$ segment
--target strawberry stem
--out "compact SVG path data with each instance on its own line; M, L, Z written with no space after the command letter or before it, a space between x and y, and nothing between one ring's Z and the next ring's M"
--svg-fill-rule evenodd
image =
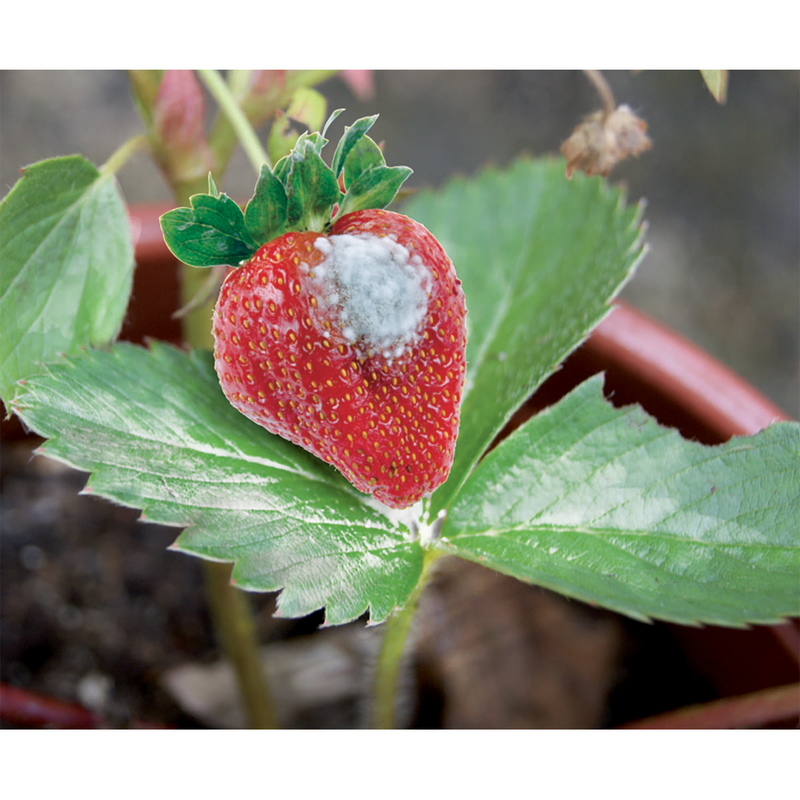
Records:
M421 594L429 579L432 565L443 554L432 550L425 550L422 571L418 583L405 606L388 618L384 624L384 633L376 667L372 714L372 727L380 729L390 729L395 727L396 721L395 717L398 680L408 637Z
M100 173L107 177L115 175L128 161L135 154L147 148L149 141L147 136L143 134L139 134L126 140L106 161L99 169Z
M601 98L604 104L603 114L605 119L615 110L616 104L612 90L602 74L602 73L596 70L584 70L584 73L594 86Z
M245 711L250 727L254 729L275 729L279 727L266 681L258 649L257 638L253 616L245 594L230 584L231 565L209 561L204 563L207 597L219 642L237 677Z
M256 173L260 174L262 165L267 164L271 167L269 158L247 117L240 107L227 84L216 70L197 70L198 75L214 98L232 126L238 138Z

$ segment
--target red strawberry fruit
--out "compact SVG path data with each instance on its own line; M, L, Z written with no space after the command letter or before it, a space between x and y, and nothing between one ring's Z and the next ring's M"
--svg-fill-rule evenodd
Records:
M266 169L244 216L245 222L269 218L269 233L279 231L226 276L214 311L215 365L227 400L250 419L334 465L356 488L397 509L411 505L446 481L453 460L465 372L466 312L464 296L451 260L430 232L410 218L384 209L410 170L385 167L379 149L365 134L374 117L347 128L331 168L320 166L319 151L326 140L302 139L294 152L271 173ZM314 176L310 182L303 178L303 171ZM278 214L271 212L277 196ZM324 202L314 198L327 191ZM298 167L309 159L312 167ZM340 175L346 192L340 192Z

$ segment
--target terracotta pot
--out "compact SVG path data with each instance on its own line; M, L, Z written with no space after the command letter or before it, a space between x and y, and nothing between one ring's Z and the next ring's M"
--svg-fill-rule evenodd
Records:
M616 405L638 402L663 424L678 428L684 436L709 444L720 443L735 435L753 434L773 422L790 418L780 409L728 369L688 341L621 302L588 339L540 389L512 423L517 425L523 418L548 405L589 376L603 370L606 374L606 393ZM740 630L713 627L699 628L667 626L698 671L713 685L720 699L797 682L800 677L800 627L795 620L783 625ZM157 218L170 206L149 206L132 209L130 215L137 261L131 306L122 330L122 338L138 343L153 338L179 343L181 325L170 316L179 306L178 265L163 243ZM9 423L4 423L3 437L15 434Z
M791 418L725 366L682 337L625 304L617 303L614 312L601 323L586 343L567 360L564 369L547 381L533 399L537 408L547 405L578 383L599 371L606 371L605 393L616 406L637 402L663 424L678 428L685 437L709 444L723 443L733 436L754 434L773 422ZM794 619L782 625L756 627L744 630L711 626L700 628L672 625L666 626L696 669L712 685L721 699L795 683L800 679L800 620ZM682 721L686 726L701 727L704 719L702 714ZM716 709L709 708L707 718L710 727L716 727ZM797 724L800 705L795 699L790 723Z

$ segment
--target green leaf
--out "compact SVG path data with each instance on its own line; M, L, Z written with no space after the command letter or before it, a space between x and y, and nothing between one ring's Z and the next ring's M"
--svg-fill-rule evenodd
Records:
M728 70L701 70L702 76L710 92L719 104L725 104L727 98Z
M223 265L236 266L251 256L259 248L248 232L243 211L233 200L223 193L218 195L208 194L195 194L190 199L191 208L176 208L162 215L160 220L163 236L170 251L182 262L194 267L207 267Z
M445 521L439 546L448 552L567 595L641 619L647 617L688 624L707 623L732 626L779 622L783 616L800 614L800 424L779 422L753 437L738 437L714 448L683 440L675 430L661 427L639 407L614 408L602 398L602 376L596 376L515 431L480 463L465 485Z
M385 166L385 159L379 146L369 136L363 136L355 145L346 158L344 168L344 184L346 190L365 172L374 167Z
M263 165L253 196L246 206L244 217L246 229L251 238L258 244L262 244L272 240L285 231L287 222L287 199L283 185L273 174L267 165Z
M98 171L88 160L78 155L45 160L29 166L0 205L0 316L4 328L0 340L0 395L7 404L14 393L16 381L39 372L43 364L62 352L73 353L83 347L104 345L118 334L127 306L132 285L133 249L124 202L113 178Z
M374 124L379 115L373 115L373 116L357 120L353 125L345 128L345 131L337 146L331 166L334 175L338 178L344 168L347 159L350 153L367 132Z
M156 342L150 350L120 342L109 352L95 350L50 368L47 373L28 382L14 409L29 427L48 438L40 452L91 474L86 491L143 510L143 520L186 528L173 548L208 559L235 562L233 578L240 588L261 591L284 589L278 600L279 614L300 617L325 606L327 625L348 622L369 609L373 622L385 619L395 607L404 605L420 578L423 551L406 526L371 505L338 472L305 451L251 423L228 403L220 389L210 353L187 353Z
M432 513L450 505L476 462L517 408L609 312L609 302L621 288L644 253L638 207L625 207L622 194L599 179L576 175L572 181L565 180L563 160L519 160L507 171L488 170L474 180L456 179L438 192L419 193L403 209L405 213L428 227L452 259L466 295L468 314L467 372L458 441L450 479L432 496Z
M371 208L384 208L392 202L401 186L413 172L409 167L396 167L376 166L362 173L349 188L343 200L337 217L359 210Z

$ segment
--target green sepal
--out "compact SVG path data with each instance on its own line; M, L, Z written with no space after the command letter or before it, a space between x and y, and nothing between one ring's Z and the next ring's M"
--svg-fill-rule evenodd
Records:
M337 179L316 150L317 142L309 137L306 141L305 152L298 159L295 154L299 151L300 142L290 158L291 166L286 177L287 211L287 222L291 229L321 231L330 220L333 206L340 201L341 195Z
M190 199L191 208L178 208L161 215L160 222L163 235L169 250L182 262L194 267L209 267L223 265L236 266L251 256L259 247L248 233L243 212L233 200L223 193L216 196L209 194L195 194Z
M344 185L346 190L366 171L374 167L385 166L386 163L381 149L370 137L366 135L359 139L347 156L344 165Z
M287 155L276 162L272 172L281 182L285 187L287 177L292 165L291 155Z
M321 135L323 138L327 135L327 131L330 126L338 117L345 110L342 108L340 108L331 113L331 114L323 127ZM327 143L328 139L325 139L325 143Z
M371 117L363 118L358 120L351 126L346 127L344 134L337 146L332 163L332 168L334 175L338 178L344 168L349 154L374 124L379 115L374 115Z
M209 172L208 177L208 194L214 197L219 197L220 193L216 185L211 172Z
M285 232L287 228L287 197L283 184L272 172L266 163L261 169L261 173L255 188L254 195L248 203L244 213L245 228L255 242L268 242Z
M226 195L220 193L209 174L209 194L192 196L191 207L175 209L162 216L161 225L165 240L172 253L186 264L197 267L224 265L237 266L252 256L260 246L288 231L324 231L330 228L334 209L338 207L337 218L352 211L386 207L395 197L401 185L413 172L407 167L387 167L382 152L376 143L366 135L377 119L377 115L360 119L346 129L334 155L332 169L323 161L321 153L328 142L326 131L343 110L339 109L331 114L321 132L305 132L297 136L290 153L277 160L272 171L267 164L262 168L254 194L244 211ZM273 125L281 144L272 149L283 151L287 127L287 113ZM340 191L339 178L343 173L346 195ZM318 103L312 111L319 113Z
M314 154L321 157L321 151L328 142L324 135L319 132L313 132L309 133L302 133L294 147L291 155L295 161L299 161L306 157L307 154Z
M390 204L405 181L414 171L407 167L395 167L377 166L363 172L348 190L341 204L337 218L358 210L374 208L384 208Z

